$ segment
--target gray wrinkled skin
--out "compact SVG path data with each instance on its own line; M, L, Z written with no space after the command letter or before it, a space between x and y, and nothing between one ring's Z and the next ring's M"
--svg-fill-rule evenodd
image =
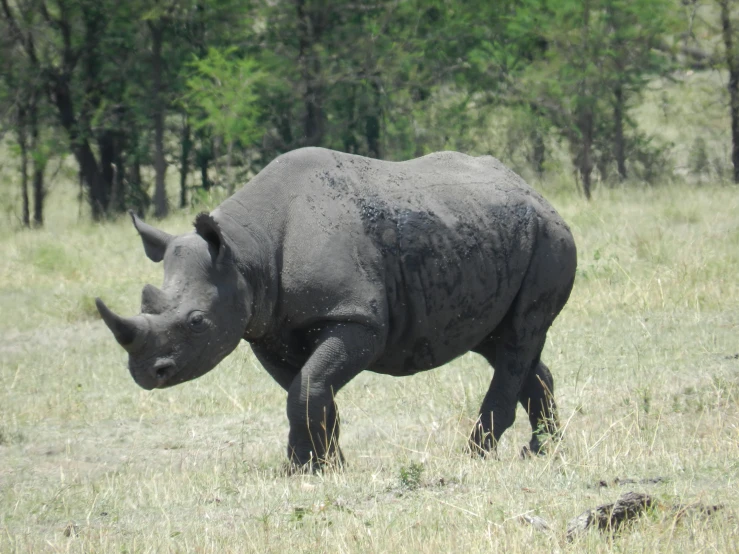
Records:
M469 351L480 353L496 369L469 442L473 451L489 452L514 420L517 401L527 410L533 431L530 448L538 452L540 433L557 433L552 376L540 359L547 331L569 297L575 275L576 251L571 233L551 205L493 157L475 158L452 152L437 153L406 162L387 162L315 148L302 148L279 157L211 213L197 216L194 232L172 237L133 217L150 259L165 262L163 290L147 285L142 293L142 314L132 318L119 318L98 301L99 312L129 355L129 368L136 383L147 389L166 387L193 379L211 370L244 338L267 371L286 391L289 423L288 456L295 465L342 458L338 445L339 421L333 395L364 369L399 377L438 367Z

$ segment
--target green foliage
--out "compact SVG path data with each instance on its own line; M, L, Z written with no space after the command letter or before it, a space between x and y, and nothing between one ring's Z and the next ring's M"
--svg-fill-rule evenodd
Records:
M419 462L411 462L409 465L401 467L399 471L399 482L401 487L410 490L415 490L421 485L422 477L425 468L423 464Z
M651 184L663 182L673 174L674 164L670 158L671 150L673 145L642 133L632 128L631 135L627 139L627 155L629 162L630 173L639 181Z
M226 174L230 185L253 174L282 152L311 144L379 158L406 159L440 149L456 149L475 154L493 153L526 175L564 174L572 164L585 185L593 178L609 184L627 177L650 182L672 174L672 151L689 150L693 140L656 140L641 124L640 105L648 85L661 76L672 78L686 60L675 61L681 43L695 49L722 43L717 9L678 0L504 0L498 2L431 0L384 2L305 0L292 3L226 0L191 3L175 0L157 3L72 0L62 3L5 1L0 16L0 123L3 128L29 133L20 115L29 98L37 105L42 141L31 149L39 165L62 150L74 156L95 218L130 207L142 212L149 208L153 164L158 174L156 204L160 205L165 168L180 171L181 206L200 193L187 180L195 170L206 192ZM715 174L725 174L730 160L716 156L707 161ZM664 117L674 108L675 98L662 96Z
M550 5L549 17L544 21L531 19L526 13L516 25L517 30L528 28L531 33L538 34L547 45L546 51L525 68L521 76L519 92L534 106L546 115L570 145L574 164L586 180L596 167L605 179L609 177L611 164L632 159L642 140L629 141L628 132L636 127L634 121L628 117L628 111L652 77L671 69L666 57L655 53L655 49L676 26L672 14L673 4L672 0L645 1L591 0L586 2L564 1ZM546 11L537 0L530 0L529 8L539 12Z
M204 129L213 135L222 137L226 143L238 142L244 147L249 147L261 137L263 130L259 124L260 113L257 90L265 76L254 59L237 57L235 48L220 49L209 48L206 56L189 63L192 72L186 81L187 93L184 98L184 105L193 118L195 129Z

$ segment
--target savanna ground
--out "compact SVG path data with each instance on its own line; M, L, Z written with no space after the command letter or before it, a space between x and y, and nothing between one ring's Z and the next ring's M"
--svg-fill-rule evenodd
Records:
M128 218L95 227L79 216L73 187L53 187L47 205L47 230L18 232L3 226L0 255L0 552L514 552L727 552L739 550L737 483L739 476L739 191L732 185L675 183L656 187L598 188L591 204L559 186L537 185L571 225L579 248L578 276L571 299L552 329L543 358L553 371L565 438L546 456L521 461L518 453L529 437L528 420L519 408L517 424L503 436L496 459L472 459L465 451L465 444L493 371L472 353L439 370L399 380L366 372L338 394L343 425L342 444L348 463L343 472L288 477L284 471L287 424L284 393L259 366L245 344L208 375L170 390L146 392L135 386L125 366L127 358L98 317L92 301L98 294L123 315L137 313L141 285L161 282L161 268L147 260ZM663 503L615 536L592 531L570 543L564 535L568 521L584 510L613 500L630 490L651 493ZM669 506L697 502L724 507L709 518L693 512L680 519ZM179 214L161 223L170 233L188 230L193 214ZM544 533L521 521L522 514L543 516L553 530ZM615 478L658 481L619 485Z

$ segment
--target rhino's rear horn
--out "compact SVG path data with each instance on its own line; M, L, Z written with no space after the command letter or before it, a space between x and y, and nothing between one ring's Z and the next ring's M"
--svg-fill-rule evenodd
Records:
M146 284L143 289L141 299L141 309L142 313L151 314L161 314L167 309L168 303L168 299L165 293L152 285Z
M140 345L145 337L146 329L144 323L143 318L139 317L131 318L122 318L109 309L100 298L96 298L95 302L99 313L106 324L120 345L129 352L135 350L138 345Z

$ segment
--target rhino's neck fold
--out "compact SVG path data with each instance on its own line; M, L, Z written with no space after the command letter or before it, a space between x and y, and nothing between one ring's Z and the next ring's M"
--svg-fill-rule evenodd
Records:
M251 304L246 306L250 315L244 330L243 338L248 341L258 340L270 332L274 321L273 315L277 301L279 282L277 263L274 257L275 252L274 239L256 215L246 208L239 202L236 207L223 204L211 213L233 246L235 262L245 280L248 290L242 301Z

